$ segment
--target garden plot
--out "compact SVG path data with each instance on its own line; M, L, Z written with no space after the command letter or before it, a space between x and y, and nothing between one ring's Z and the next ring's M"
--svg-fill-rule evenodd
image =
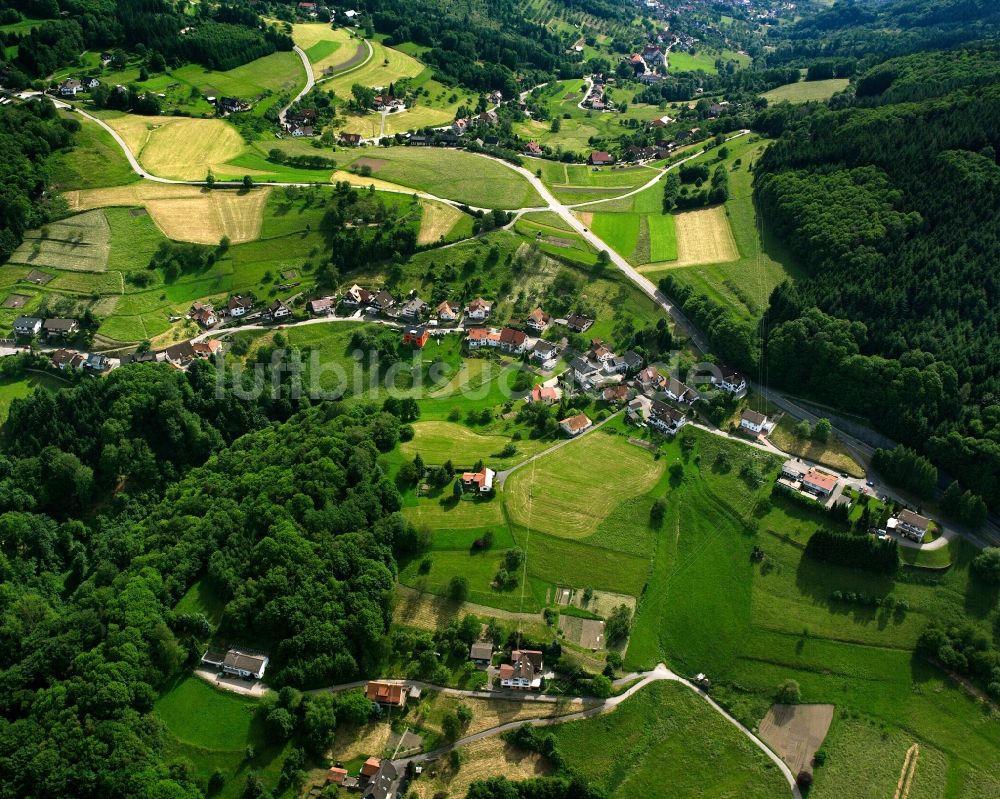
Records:
M759 725L759 735L784 761L795 775L804 770L811 772L813 757L824 741L833 717L834 706L829 704L807 705L794 705L774 704Z

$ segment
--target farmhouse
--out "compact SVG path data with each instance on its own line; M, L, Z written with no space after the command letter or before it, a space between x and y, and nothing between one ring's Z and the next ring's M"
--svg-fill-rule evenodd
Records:
M594 320L582 315L575 314L568 317L566 321L567 327L568 327L575 332L582 333L589 329L594 324Z
M467 306L465 311L467 318L477 321L488 319L492 311L493 303L480 297L474 300Z
M522 690L539 690L541 686L541 678L543 666L543 656L541 651L533 650L514 650L511 655L511 663L501 665L499 675L501 686Z
M648 418L649 424L662 433L669 435L675 434L687 421L685 415L678 410L658 400L652 400Z
M457 304L449 301L442 301L436 309L437 316L440 321L451 322L457 319L461 309Z
M276 321L290 316L292 313L291 309L280 299L276 299L264 310L262 315L265 320L271 320Z
M599 151L593 151L590 155L588 160L591 165L596 166L609 165L614 163L614 157L607 152Z
M66 79L59 85L58 90L60 95L66 97L75 97L78 91L79 91L83 88L79 80L73 79Z
M536 307L528 316L524 324L530 329L538 333L543 333L549 326L552 318L539 307Z
M223 97L218 100L218 108L225 113L232 113L245 112L250 110L252 106L249 102L237 98L229 97Z
M244 653L236 649L230 649L224 653L219 650L208 649L200 660L202 664L216 668L227 674L236 676L246 679L261 679L266 669L269 660L267 656Z
M76 333L79 329L79 325L76 319L51 318L46 320L43 324L43 330L46 336L51 337L63 337Z
M741 429L756 434L764 433L769 431L771 427L768 422L767 415L748 409L742 412L740 424Z
M309 313L314 316L325 316L331 314L334 309L334 297L324 297L315 299L309 301L306 306Z
M13 331L16 336L23 336L28 337L38 335L43 326L43 320L39 318L23 316L19 316L15 318L13 325Z
M574 416L564 419L560 421L560 426L565 433L571 437L576 437L592 427L593 423L585 414L581 413Z
M355 147L359 146L362 138L360 134L343 132L340 135L340 140L343 145Z
M405 328L403 336L403 343L421 349L425 346L429 337L429 331L424 326L414 326L416 327Z
M495 475L496 474L494 470L484 467L480 472L465 472L462 476L462 486L467 491L479 493L487 493L492 491Z
M253 306L253 299L250 297L246 297L239 295L235 295L228 300L227 307L227 311L230 317L237 318L244 316Z
M401 683L395 683L384 681L369 681L366 686L366 699L388 707L403 707L406 703L406 686Z
M540 156L544 153L537 142L530 142L524 147L523 155L536 157Z
M549 405L558 402L562 396L562 391L557 387L552 387L534 386L526 399L527 402L532 403L542 402Z
M890 518L887 522L887 529L894 529L902 535L917 542L921 542L925 536L932 520L907 509L903 509L895 518Z
M469 659L479 667L487 667L492 663L493 645L491 642L476 642L471 645Z

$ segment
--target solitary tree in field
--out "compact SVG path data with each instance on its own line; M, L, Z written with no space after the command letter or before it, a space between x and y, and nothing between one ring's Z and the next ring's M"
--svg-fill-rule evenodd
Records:
M467 578L460 576L455 576L450 581L448 587L448 596L453 600L459 602L463 601L468 597L469 586Z
M206 177L206 184L209 189L213 188L216 180L214 175L210 170Z
M254 185L252 177L248 175L244 175L242 179L242 185L245 190L249 190L253 188Z
M783 704L794 704L801 701L801 692L800 687L797 681L789 679L781 683L778 687L776 697L776 701Z
M832 430L832 424L827 418L821 418L816 423L813 429L812 434L813 439L819 442L824 443L829 440Z

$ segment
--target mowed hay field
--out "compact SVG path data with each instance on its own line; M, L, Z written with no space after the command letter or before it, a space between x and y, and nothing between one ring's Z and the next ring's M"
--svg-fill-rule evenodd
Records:
M402 443L400 447L403 454L410 458L419 453L425 464L440 465L450 460L456 468L471 468L479 459L493 469L506 468L549 446L553 443L528 439L515 442L518 453L508 458L501 458L500 453L506 444L513 443L508 435L484 435L471 430L462 424L445 421L417 421L412 424L414 435L413 439Z
M144 167L157 176L181 180L203 180L209 171L221 173L234 171L225 164L245 151L245 144L238 132L222 119L201 119L178 117L158 117L152 118L124 115L106 118L107 123L124 139L132 152ZM244 170L252 174L254 170Z
M462 762L457 772L442 759L435 776L420 777L408 786L419 799L431 799L438 796L453 797L464 797L472 782L502 775L511 780L521 780L546 776L552 769L540 755L533 753L526 753L509 746L501 738L495 737L478 741L461 748Z
M622 437L595 431L518 470L507 481L505 486L507 511L512 522L562 538L579 539L591 535L619 503L646 493L657 483L665 467L664 461L654 461L648 451L628 444ZM605 464L614 468L601 469L587 468L585 464Z
M424 201L420 228L417 240L418 244L429 244L437 242L448 234L463 217L463 213L455 207L442 203L431 201Z
M369 42L373 51L372 58L362 66L319 84L320 88L333 92L340 98L351 97L351 88L355 83L374 88L383 88L400 79L416 77L423 71L424 65L411 56L377 42Z
M270 188L255 189L248 192L215 189L210 191L196 186L161 184L146 181L121 187L70 192L65 195L71 210L86 210L113 206L144 207L160 230L170 239L205 244L216 244L227 235L233 244L256 240L260 236L264 206L270 193Z
M73 271L102 272L107 269L110 246L111 229L106 218L99 210L92 213L81 214L62 221L51 223L40 231L31 231L25 234L25 239L9 259L10 263L34 266L44 266Z
M333 69L349 60L354 54L360 41L352 40L350 30L343 28L333 29L328 23L300 23L292 26L292 39L305 52L312 67L314 78L320 78L326 69Z
M705 264L725 263L737 260L739 255L724 207L719 206L711 208L689 211L673 215L676 239L676 260L665 263L651 264L644 268L657 269Z

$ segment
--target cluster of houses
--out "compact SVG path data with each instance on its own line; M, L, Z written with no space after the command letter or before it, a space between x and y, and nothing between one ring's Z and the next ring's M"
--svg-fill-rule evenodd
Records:
M797 491L824 504L828 503L835 494L839 493L841 480L837 475L814 466L809 466L797 459L790 459L784 463L778 478L778 484L790 490Z
M225 307L217 310L212 304L204 304L197 301L193 303L187 316L205 329L211 329L227 318L235 320L244 318L255 308L255 299L250 295L233 295L227 301ZM276 299L260 310L260 317L262 321L273 322L288 318L293 314L291 307L284 300Z
M285 130L294 137L312 137L315 131L314 127L316 122L316 110L312 108L304 108L286 116L284 126Z
M62 371L81 371L93 374L100 374L113 368L115 361L102 354L82 352L74 349L61 348L52 352L50 357L52 365Z
M593 83L590 90L582 102L583 107L602 112L615 110L614 102L605 96L605 88L606 84L613 82L613 78L606 79L601 75L597 74L592 77Z
M642 367L643 359L636 353L631 350L619 355L612 351L599 337L591 340L589 349L572 360L569 365L569 371L575 384L585 391L596 390L607 384L622 382L627 374L636 372Z
M522 690L540 690L542 686L543 672L543 653L538 650L514 650L511 654L511 662L502 664L499 669L498 681L503 688Z
M341 766L335 766L330 768L327 773L327 783L349 790L361 792L363 799L387 799L394 795L400 775L392 761L386 758L382 759L373 756L368 758L362 765L357 776L350 775L347 770Z
M41 336L49 340L64 339L79 332L79 323L76 319L56 318L41 319L37 317L17 316L13 324L13 332L16 338L33 338Z
M165 363L180 369L184 369L196 360L209 358L221 351L222 345L220 341L215 339L197 341L186 341L175 344L161 350L137 352L123 359L122 363Z
M216 108L218 113L223 116L228 114L246 112L252 109L252 103L243 99L232 97L220 97L215 100Z

